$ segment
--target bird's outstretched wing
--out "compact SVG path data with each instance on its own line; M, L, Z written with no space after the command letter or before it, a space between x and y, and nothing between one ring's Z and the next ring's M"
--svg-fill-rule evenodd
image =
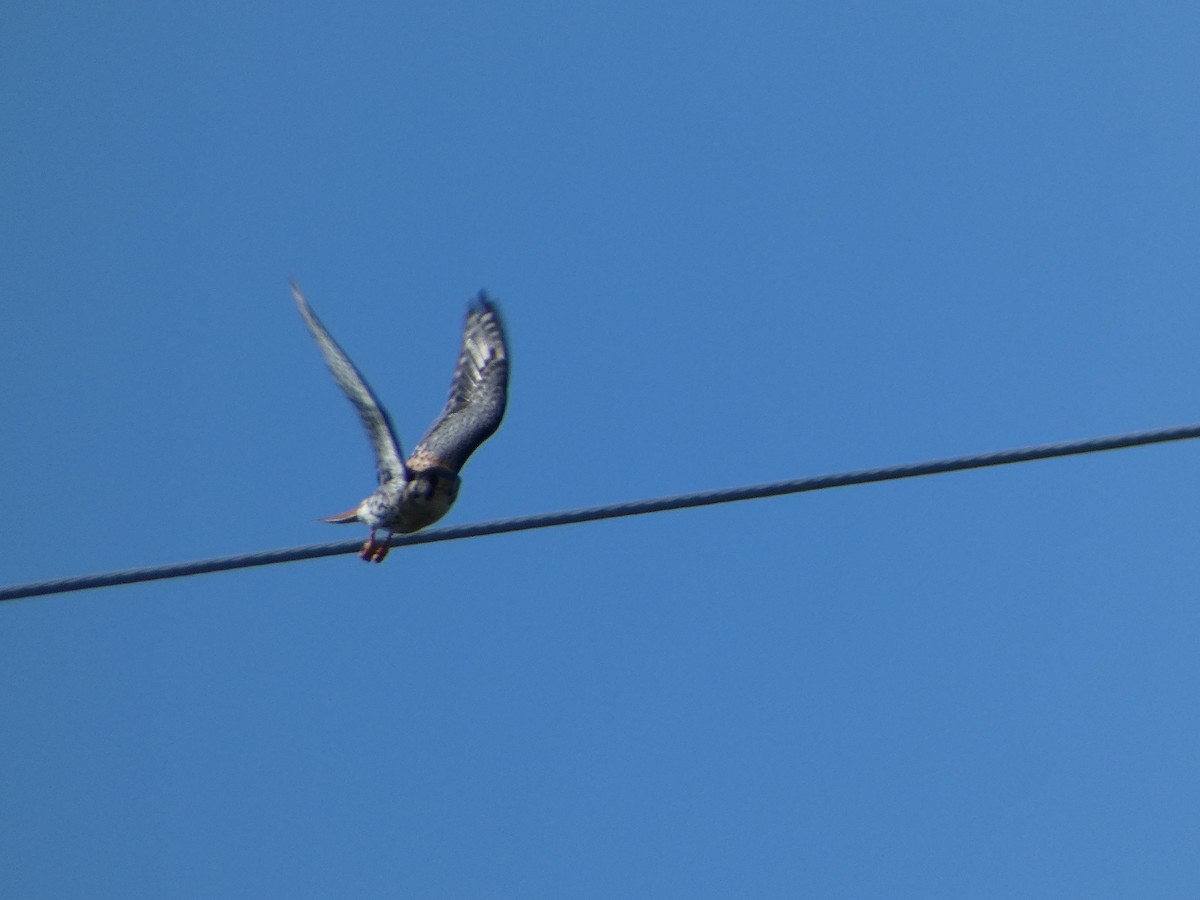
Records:
M505 413L509 370L509 354L502 323L497 308L482 290L468 308L460 353L446 405L413 453L408 465L415 470L438 464L457 472L476 449L496 431Z
M292 282L291 286L294 297L307 326L318 344L326 363L337 383L356 409L369 438L375 456L379 483L383 484L398 479L406 482L408 473L390 417L361 374L319 320L305 299L296 283Z

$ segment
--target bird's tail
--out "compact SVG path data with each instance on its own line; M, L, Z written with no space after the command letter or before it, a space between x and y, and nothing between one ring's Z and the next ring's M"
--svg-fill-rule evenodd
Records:
M333 516L322 518L321 521L329 523L342 524L351 524L359 521L358 508L356 507L343 513Z

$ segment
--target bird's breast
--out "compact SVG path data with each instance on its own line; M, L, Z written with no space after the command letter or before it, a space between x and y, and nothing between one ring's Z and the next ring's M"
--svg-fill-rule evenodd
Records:
M399 506L397 518L393 530L399 533L412 533L428 526L442 518L455 502L461 481L455 472L445 469L438 468L414 473L406 487L403 499Z

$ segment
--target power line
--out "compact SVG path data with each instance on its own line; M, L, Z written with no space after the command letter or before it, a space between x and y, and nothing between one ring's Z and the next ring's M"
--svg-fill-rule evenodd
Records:
M898 465L652 499L646 499L589 508L539 514L445 528L391 538L390 546L398 547L534 529L826 489L843 486L886 481L1181 440L1200 438L1200 423L1167 428ZM247 554L65 578L48 581L0 587L0 601L275 564L357 552L362 544L361 538L330 543L257 552Z

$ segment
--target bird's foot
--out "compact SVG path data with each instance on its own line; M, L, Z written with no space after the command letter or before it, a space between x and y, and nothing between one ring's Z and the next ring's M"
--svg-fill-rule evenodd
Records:
M373 533L364 544L359 556L365 561L379 563L387 556L390 548L387 541L377 542Z

